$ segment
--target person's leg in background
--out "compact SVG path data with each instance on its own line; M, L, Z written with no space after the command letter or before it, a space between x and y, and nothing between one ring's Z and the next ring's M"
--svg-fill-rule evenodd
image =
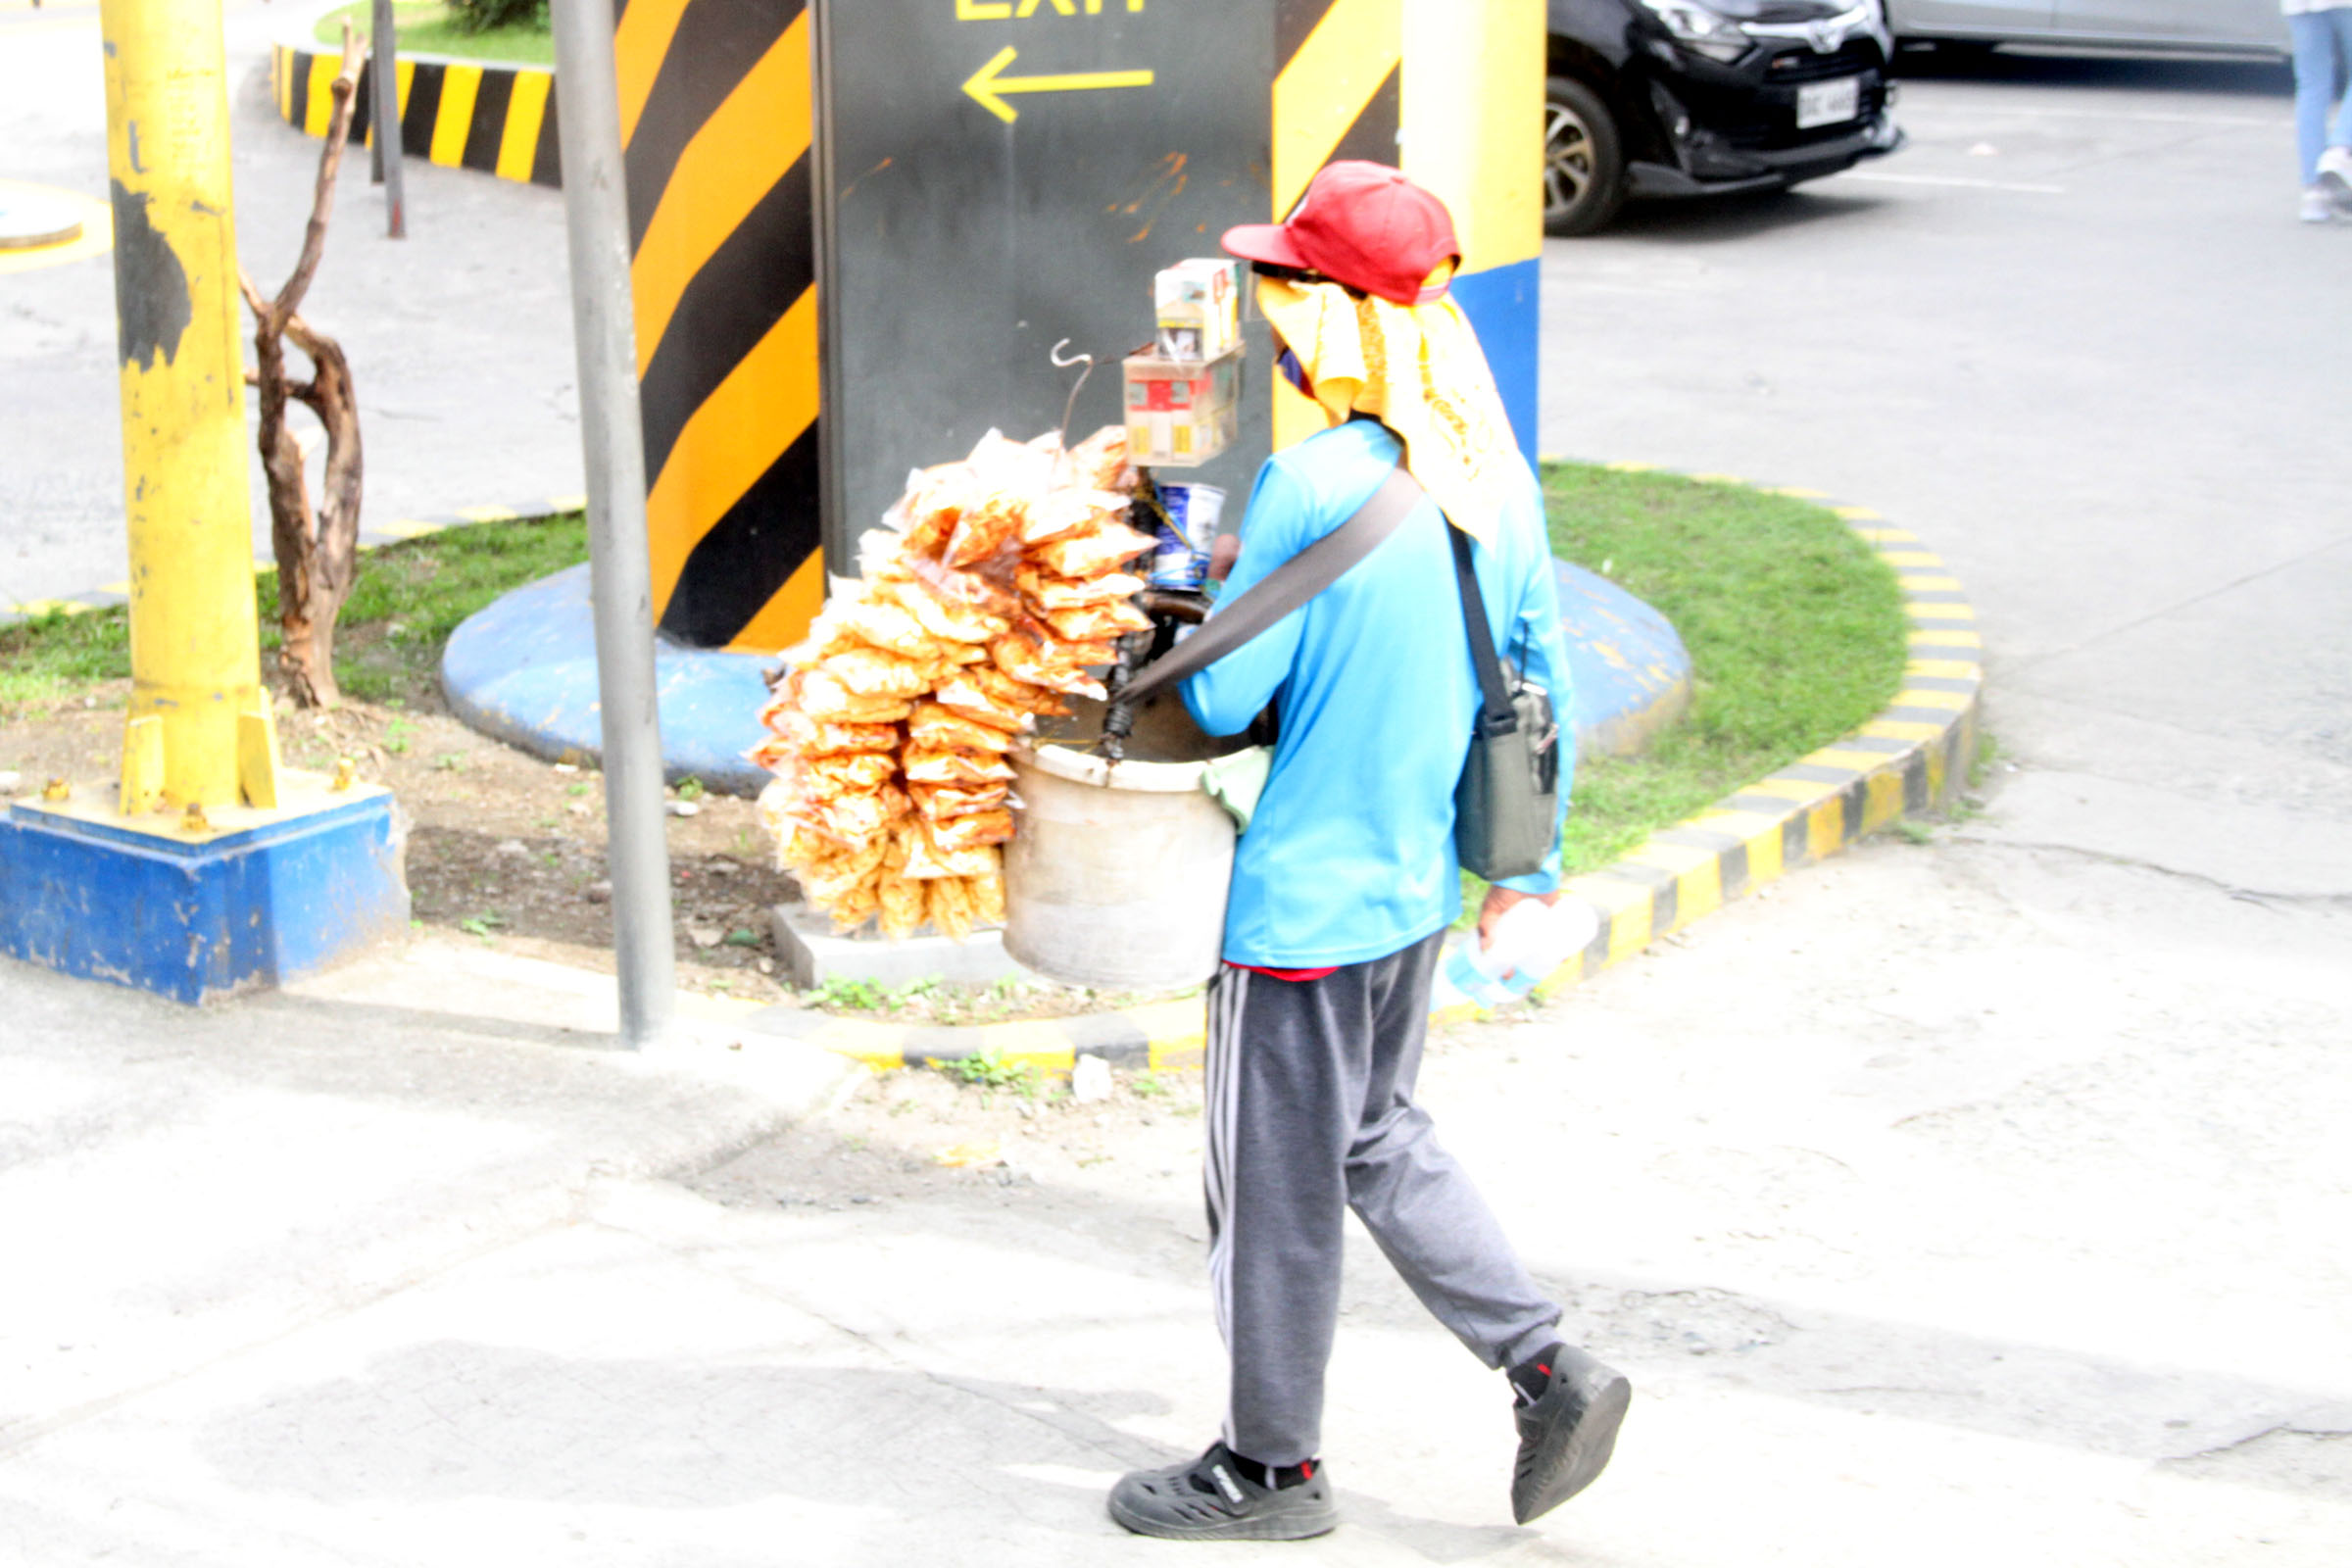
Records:
M2336 16L2352 16L2352 12L2319 12L2288 15L2296 88L2296 124L2298 169L2302 193L2299 217L2306 222L2326 222L2333 217L2333 205L2319 182L2319 164L2327 148L2329 112L2334 105L2337 74Z
M2333 122L2326 137L2328 145L2316 161L2317 179L2339 212L2352 217L2352 7L2341 7L2315 14L2310 20L2328 24L2337 67L2334 82L2339 101Z

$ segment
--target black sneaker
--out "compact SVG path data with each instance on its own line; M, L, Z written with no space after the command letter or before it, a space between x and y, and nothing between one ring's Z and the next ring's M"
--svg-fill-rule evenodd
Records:
M1257 1484L1239 1472L1230 1451L1220 1440L1197 1459L1159 1469L1129 1472L1116 1483L1108 1495L1109 1516L1132 1533L1167 1539L1212 1541L1274 1541L1306 1539L1328 1533L1340 1522L1331 1490L1320 1467L1298 1484L1278 1489Z
M1515 1418L1521 1441L1513 1473L1512 1503L1516 1521L1524 1526L1590 1486L1607 1464L1632 1393L1624 1375L1580 1351L1560 1344L1537 1358L1538 1370L1549 1375L1541 1396L1517 1404Z

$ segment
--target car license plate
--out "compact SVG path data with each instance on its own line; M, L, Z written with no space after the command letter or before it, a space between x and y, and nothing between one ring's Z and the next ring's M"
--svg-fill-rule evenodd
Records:
M1796 123L1799 130L1847 122L1859 118L1861 77L1849 76L1798 86Z

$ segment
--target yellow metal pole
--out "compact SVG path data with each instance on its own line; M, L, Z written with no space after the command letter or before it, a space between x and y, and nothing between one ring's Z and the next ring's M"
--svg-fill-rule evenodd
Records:
M124 814L191 806L276 806L276 750L268 698L259 677L237 269L232 217L228 113L220 0L102 0L129 559L132 691L123 757L121 808Z

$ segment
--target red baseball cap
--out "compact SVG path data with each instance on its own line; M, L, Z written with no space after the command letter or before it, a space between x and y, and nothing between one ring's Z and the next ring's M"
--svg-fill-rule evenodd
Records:
M1460 252L1449 213L1440 199L1393 168L1365 161L1337 161L1318 171L1285 223L1241 225L1224 233L1223 249L1242 259L1308 271L1404 306L1430 303L1445 296L1446 282L1426 287L1433 272L1446 261L1458 262Z

